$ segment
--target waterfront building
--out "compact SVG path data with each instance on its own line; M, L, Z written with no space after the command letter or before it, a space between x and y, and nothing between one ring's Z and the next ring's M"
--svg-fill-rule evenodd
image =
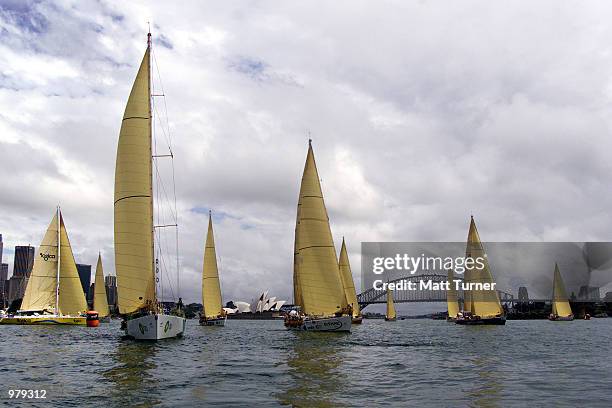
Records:
M18 277L22 276L29 277L33 267L34 260L35 248L31 246L16 246L15 249L14 262L13 275Z
M107 297L109 308L113 313L116 310L117 304L117 283L116 276L109 275L104 278L107 293Z
M8 264L4 263L0 263L0 308L5 307L8 300L7 298L7 294L6 290L8 285Z
M522 286L523 287L519 287L518 294L518 301L521 302L528 302L529 300L528 291L526 287Z
M91 265L81 264L76 264L77 269L79 277L81 282L82 288L86 298L88 298L89 291L91 280Z
M580 287L578 296L578 300L587 301L600 301L600 298L599 287L595 287L586 285L584 285Z

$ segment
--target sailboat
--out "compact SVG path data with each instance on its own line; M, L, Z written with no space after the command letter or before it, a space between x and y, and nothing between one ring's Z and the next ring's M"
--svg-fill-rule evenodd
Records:
M447 321L451 322L455 321L459 312L459 307L456 287L453 281L454 279L454 275L452 270L448 270L448 280L449 284L447 292L447 308L448 312Z
M310 141L299 194L295 232L294 259L294 301L300 310L293 310L285 317L285 328L292 330L323 331L350 331L352 315L340 277L339 266L319 179L313 152L311 139Z
M99 321L105 323L110 323L110 313L107 296L105 283L104 278L102 262L101 258L101 254L99 254L96 269L94 288L93 306L93 310L97 312Z
M385 321L396 321L397 315L396 317L396 312L393 300L393 292L391 289L387 289L386 300L386 308Z
M122 328L128 337L138 340L156 340L182 336L185 328L185 318L179 315L179 311L175 314L166 313L158 303L156 286L155 233L153 222L152 149L151 68L151 36L149 32L146 50L128 100L123 118L119 137L116 162L114 208L114 241L119 313L123 316Z
M466 290L464 293L464 310L457 315L456 323L464 325L480 325L484 324L493 325L505 325L506 318L496 290ZM474 259L481 258L485 266L479 269L477 267L467 268L464 277L464 283L469 284L477 283L488 284L493 283L493 279L485 252L477 230L473 215L471 218L466 247L466 258L470 258Z
M35 325L86 325L86 317L87 305L61 212L58 207L38 249L38 254L35 258L32 271L27 284L21 308L16 315L9 315L0 319L0 324Z
M226 319L226 314L222 306L222 301L215 246L211 213L209 212L209 222L204 254L202 281L202 301L203 309L199 321L201 325L210 326L224 326Z
M357 300L356 291L350 265L344 237L343 237L339 260L339 265L340 275L346 298L349 305L352 309L352 324L361 324L363 319L358 301Z
M549 320L554 321L571 321L575 319L571 309L566 292L565 288L557 263L555 263L555 269L554 271L553 286L552 312L549 316Z

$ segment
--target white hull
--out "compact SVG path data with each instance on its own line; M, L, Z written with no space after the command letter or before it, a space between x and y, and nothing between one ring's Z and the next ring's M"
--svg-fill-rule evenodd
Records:
M203 326L211 326L224 327L226 319L226 317L219 317L221 318L207 319L200 319L199 323Z
M173 315L159 314L151 314L128 320L127 323L126 334L136 340L159 340L169 338L182 337L185 327L185 318Z
M305 317L302 324L296 327L286 326L289 330L306 331L331 332L350 332L352 320L352 316L341 316L339 317L316 318L310 317Z

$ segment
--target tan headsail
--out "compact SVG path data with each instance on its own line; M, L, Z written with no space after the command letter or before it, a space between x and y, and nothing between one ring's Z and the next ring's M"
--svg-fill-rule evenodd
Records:
M572 311L570 306L564 284L557 264L555 263L554 277L553 282L552 314L556 316L564 317L568 317L572 315Z
M93 306L94 310L98 312L100 318L108 317L110 313L107 296L102 263L101 256L99 253L96 269L94 289L94 293Z
M352 308L352 314L354 318L360 315L360 308L357 300L355 287L347 251L344 238L343 237L339 260L339 265L340 275L346 298L348 303Z
M203 310L202 315L208 318L213 318L222 314L222 303L220 283L218 272L216 253L213 230L212 217L209 212L209 221L204 253L202 281L202 298Z
M145 307L152 307L155 303L155 281L153 261L153 223L152 178L151 120L150 85L150 44L144 56L134 83L125 109L119 137L116 162L114 208L114 230L115 258L118 292L118 306L120 314L127 314Z
M347 301L340 278L338 262L329 223L311 143L309 141L309 147L300 189L298 204L295 240L294 281L298 290L293 294L297 303L301 308L302 312L308 315L329 316L347 307Z
M57 275L58 259L57 255L58 245L58 213L56 212L45 234L36 254L31 274L27 284L21 307L25 311L44 311L55 312L57 281Z
M395 319L396 317L396 312L393 300L393 291L390 289L387 290L386 314L386 318L389 319Z
M76 265L61 212L60 213L60 268L59 291L59 314L66 315L77 315L88 310L86 299Z
M472 216L470 224L466 248L466 258L482 258L484 261L484 267L480 269L476 267L466 269L464 281L467 283L493 283L493 280L488 261L475 224L474 218ZM496 290L472 290L464 295L467 300L466 303L470 308L465 307L465 310L470 311L474 314L483 318L498 316L503 314L503 310Z
M77 316L88 309L83 291L61 212L58 210L52 220L38 249L38 253L35 258L32 272L23 298L21 310L28 311L46 311L61 315L68 315ZM58 237L60 242L58 259ZM59 215L59 235L58 232L58 213Z
M447 291L447 303L448 317L452 318L456 318L459 311L459 307L456 287L454 281L454 275L452 270L448 270L448 276L449 288Z

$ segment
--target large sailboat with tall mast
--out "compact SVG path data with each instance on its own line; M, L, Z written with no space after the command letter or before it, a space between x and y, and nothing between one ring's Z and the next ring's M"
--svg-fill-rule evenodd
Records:
M205 245L202 278L202 301L203 309L199 321L201 325L208 326L225 326L226 314L222 306L222 300L215 245L211 212L209 210L209 219L207 235Z
M329 223L329 219L325 205L310 139L299 195L295 233L294 258L294 301L299 310L292 310L285 320L285 327L292 330L321 331L350 331L352 320L352 312L347 300L340 276L338 261Z
M357 299L355 286L349 260L344 237L343 237L339 260L339 267L341 280L349 306L352 308L352 324L361 324L363 319L358 301Z
M26 287L20 310L14 315L9 315L0 319L0 324L35 325L86 325L86 317L87 305L61 212L58 207L38 249L38 253L34 260L33 268Z
M99 321L106 323L110 322L110 312L107 295L105 283L102 262L101 255L100 253L97 261L94 286L93 306L93 310L97 312L98 314Z
M549 316L549 320L554 321L570 321L574 320L574 315L571 309L567 295L564 283L561 276L557 262L555 266L553 282L553 288L552 311Z
M119 137L116 162L114 205L114 242L119 314L123 317L122 328L128 337L138 340L157 340L182 336L185 328L185 319L178 308L171 313L164 310L158 302L156 270L159 264L155 256L155 238L153 190L152 110L151 73L151 35L149 32L146 50L131 91L124 113Z
M455 323L465 325L504 325L506 321L506 317L496 290L474 289L464 290L464 310L458 314ZM492 285L493 279L486 254L478 233L473 216L471 218L466 247L466 258L478 259L482 259L483 267L481 268L475 266L466 268L464 279L465 284L476 287L480 284L484 289L484 284Z

